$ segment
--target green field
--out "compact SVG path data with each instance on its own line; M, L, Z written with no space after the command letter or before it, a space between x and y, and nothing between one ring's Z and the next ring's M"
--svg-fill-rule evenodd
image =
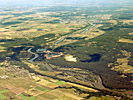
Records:
M1 93L3 93L10 92L7 90L2 90L4 91L0 91L0 99L5 99L8 98Z
M6 99L7 97L1 94L0 95L0 99Z
M21 95L17 95L19 96L26 100L36 100L36 97L32 96L28 96L30 97L26 96L22 95L24 94L19 94Z
M54 84L61 85L66 84L66 82L62 81L58 81Z
M36 89L46 92L50 91L49 90L44 88L40 86L37 86Z

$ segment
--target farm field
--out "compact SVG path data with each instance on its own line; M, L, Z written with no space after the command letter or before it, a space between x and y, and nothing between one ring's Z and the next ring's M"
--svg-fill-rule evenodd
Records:
M133 42L133 24L132 3L124 2L118 3L110 1L106 5L102 3L88 3L81 5L67 5L67 2L65 5L43 6L26 6L17 5L19 6L0 7L0 100L132 100L133 94L133 48L132 44Z
M0 99L6 99L7 97L2 94L10 91L6 90L2 90L4 91L0 91Z

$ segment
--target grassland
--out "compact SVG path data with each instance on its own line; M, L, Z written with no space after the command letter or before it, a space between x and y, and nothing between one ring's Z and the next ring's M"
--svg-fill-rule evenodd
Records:
M57 81L56 84L58 85L62 85L67 83L63 81L62 81Z
M4 91L0 91L0 99L6 99L7 97L2 94L10 91L6 90L2 90Z
M37 86L36 89L46 92L50 91L49 90L39 86Z
M35 100L37 99L33 96L29 96L29 97L22 94L18 95L23 98L25 100Z

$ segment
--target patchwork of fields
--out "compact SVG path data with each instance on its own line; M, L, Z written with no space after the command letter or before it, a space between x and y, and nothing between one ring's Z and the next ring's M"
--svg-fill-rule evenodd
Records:
M133 16L131 13L133 9L132 7L128 7L124 4L120 5L127 10L122 11L121 7L117 7L114 5L108 6L103 5L84 7L63 6L37 7L18 7L0 8L0 16L1 20L0 25L0 100L130 100L132 99L133 91L132 92L133 87L132 82L133 84L133 50L132 46L133 40L133 31L132 26L133 20Z

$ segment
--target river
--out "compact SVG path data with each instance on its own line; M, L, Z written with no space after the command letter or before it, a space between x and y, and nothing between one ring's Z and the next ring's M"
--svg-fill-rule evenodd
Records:
M39 55L31 51L32 49L33 48L29 48L27 51L35 56L31 59L27 61L32 62L39 57Z
M94 27L98 24L93 24L93 25L86 29L80 33L78 34L82 34L89 30L89 29ZM52 44L57 44L64 40L64 39L73 35L72 33L71 35L70 35L59 40Z

